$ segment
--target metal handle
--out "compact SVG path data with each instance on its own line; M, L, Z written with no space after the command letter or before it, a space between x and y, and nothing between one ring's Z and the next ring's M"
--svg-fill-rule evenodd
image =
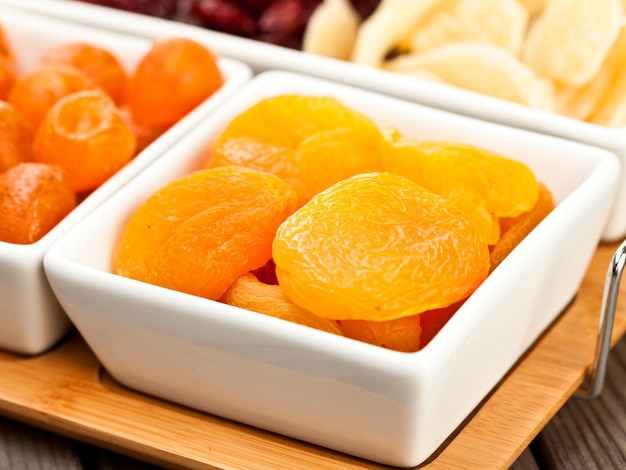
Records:
M608 269L604 287L594 359L592 363L586 370L584 380L574 396L586 399L593 399L601 394L604 384L608 359L611 347L611 340L621 279L626 261L626 239L619 247L614 254Z

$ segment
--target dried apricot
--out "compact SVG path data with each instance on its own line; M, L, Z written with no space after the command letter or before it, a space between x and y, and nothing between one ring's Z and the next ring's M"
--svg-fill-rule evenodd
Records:
M114 273L187 293L217 300L238 277L266 264L271 257L271 246L277 226L296 209L296 194L286 182L271 174L237 166L223 166L215 168L199 170L176 180L159 190L134 212L123 231L115 247L112 266Z
M0 100L0 173L13 166L19 163L32 160L33 154L32 150L34 134L30 125L17 109L9 103Z
M420 314L416 314L391 320L378 322L365 320L344 320L340 322L343 333L346 337L389 349L405 352L416 352L420 347L421 328L420 323Z
M554 200L550 191L544 184L540 183L538 200L531 210L513 218L504 218L500 220L502 231L502 235L499 241L491 250L491 270L495 269L504 259L554 208Z
M392 320L379 322L364 320L345 320L339 322L344 335L350 338L389 349L405 352L414 352L423 348L428 344L460 307L465 300L463 300L447 307L426 311L422 313Z
M444 199L407 178L390 173L375 173L357 175L339 182L317 195L279 226L273 245L273 253L278 281L288 298L301 307L322 317L340 320L353 319L384 321L416 314L427 310L445 307L470 295L485 278L489 270L489 251L483 238L472 223L455 207Z
M59 65L35 69L21 77L15 84L8 95L8 101L18 109L31 124L35 131L50 108L61 98L75 92L97 88L85 75L76 69L66 66L57 66Z
M318 132L303 140L298 149L296 156L297 179L296 189L302 204L321 191L342 180L358 174L382 170L382 154L383 138L380 132L371 128L364 130L357 128L338 128L327 131Z
M317 316L299 307L287 299L279 286L262 283L253 273L246 273L235 280L220 299L222 302L245 309L317 329L342 336L342 332L336 321Z
M241 164L249 167L271 172L285 179L295 188L302 205L318 192L345 178L361 173L381 170L384 138L376 124L368 117L344 105L336 99L327 97L292 95L281 95L262 100L232 120L213 145L213 166L221 164Z
M405 176L445 198L455 202L481 229L484 237L491 246L499 239L498 217L514 217L531 209L536 203L539 191L537 181L531 169L525 164L476 146L467 144L438 141L419 141L397 134L388 134L392 149L385 157L385 170ZM468 202L464 205L463 198Z
M133 157L136 146L136 138L122 117L111 98L99 89L73 93L62 98L54 104L45 117L35 134L34 147L34 161L58 164L64 167L69 174L74 190L78 192L93 190L119 170Z
M158 127L172 125L210 96L223 84L224 80L215 55L203 45L191 39L176 37L154 42L150 50L146 53L130 76L127 93L127 102L136 120L141 123Z
M265 98L238 115L227 125L218 138L215 145L219 145L220 141L241 137L245 137L277 146L297 149L303 140L316 133L340 128L359 129L365 134L375 135L378 129L375 123L367 116L342 104L339 100L332 97L293 95L287 94Z
M420 345L420 349L424 348L453 316L465 301L465 299L446 307L427 311L419 315L421 330Z
M238 165L275 174L294 186L297 181L297 174L295 157L296 151L290 148L262 142L253 138L245 137L235 137L228 139L217 139L211 148L211 156L208 166L213 167L228 165Z
M82 42L73 42L61 44L48 49L39 56L39 64L44 66L57 65L67 65L77 69L103 90L119 105L124 102L128 75L120 60L110 51L98 45Z
M30 162L17 164L0 174L0 227L0 240L11 243L26 244L36 242L69 213L76 205L75 195L71 188L69 179L65 171L59 166Z

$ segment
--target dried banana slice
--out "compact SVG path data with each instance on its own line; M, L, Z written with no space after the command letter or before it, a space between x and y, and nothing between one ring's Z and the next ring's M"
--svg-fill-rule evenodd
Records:
M518 3L524 7L528 12L531 17L534 17L538 15L543 11L545 7L549 0L518 0Z
M617 41L614 44L597 74L585 85L581 87L570 85L556 85L555 112L580 120L587 120L597 108L600 114L600 108L604 108L601 114L609 116L608 103L611 99L611 92L615 79L621 73L626 75L626 28L623 27Z
M455 42L421 53L413 53L400 56L387 62L384 69L407 74L411 70L425 70L436 75L450 85L541 109L551 110L553 106L553 90L551 82L536 75L508 50L490 43L478 42Z
M538 74L563 83L579 86L585 85L597 74L612 45L616 40L622 24L624 15L623 0L550 0L543 12L529 30L522 55L523 60Z
M626 26L622 31L611 53L616 59L613 82L595 110L592 114L589 120L593 123L609 127L621 127L626 126Z
M482 41L492 43L507 48L517 55L520 51L525 37L529 19L529 12L515 0L462 0L448 3L445 8L439 9L421 24L417 28L409 39L410 49L414 52L422 52L451 42Z
M418 24L435 7L448 0L382 0L373 13L359 27L351 59L354 63L375 67L380 67L389 51L408 38Z
M304 33L302 51L343 60L348 60L351 54L360 22L358 14L349 0L325 0L317 6L311 17Z

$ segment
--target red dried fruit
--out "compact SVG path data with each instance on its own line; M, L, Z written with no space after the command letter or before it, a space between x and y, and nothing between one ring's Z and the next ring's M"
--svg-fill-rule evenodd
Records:
M227 0L199 0L194 3L192 10L200 19L205 27L227 33L243 36L251 36L255 31L255 25L254 21L250 15L236 4Z
M163 18L169 18L173 16L177 6L177 0L84 0L86 4L89 3L123 10Z

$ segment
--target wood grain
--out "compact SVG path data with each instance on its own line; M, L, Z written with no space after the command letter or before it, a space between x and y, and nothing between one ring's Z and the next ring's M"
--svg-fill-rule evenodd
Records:
M252 461L257 470L292 469L383 469L387 467L195 411L126 389L108 376L80 337L74 334L51 351L37 357L27 358L0 353L0 413L27 423L156 464L172 468L223 469L249 469ZM511 467L540 431L571 396L582 381L584 369L592 360L606 270L618 245L603 245L598 248L576 299L458 431L423 468L432 469L502 469ZM619 303L613 337L615 341L623 335L626 323L626 309Z
M622 469L626 468L626 338L623 338L613 350L609 359L605 386L601 395L593 401L570 399L547 425L532 444L532 451L544 469L553 470L564 468L589 470Z

